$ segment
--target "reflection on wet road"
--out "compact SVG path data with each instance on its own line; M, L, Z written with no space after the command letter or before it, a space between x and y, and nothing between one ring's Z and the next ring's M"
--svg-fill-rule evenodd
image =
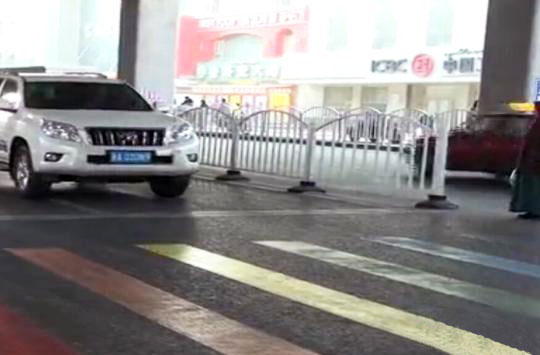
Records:
M5 180L0 186L0 353L9 355L127 354L131 355L210 354L303 354L505 354L540 353L540 278L539 236L535 224L517 222L497 214L473 216L469 213L435 213L375 204L296 195L196 180L184 199L168 201L156 199L144 185L78 188L67 184L57 189L50 200L30 201L19 199Z

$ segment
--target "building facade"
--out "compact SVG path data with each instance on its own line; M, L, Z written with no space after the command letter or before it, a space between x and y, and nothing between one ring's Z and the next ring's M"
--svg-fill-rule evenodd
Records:
M369 106L388 112L404 108L414 108L432 112L470 108L478 96L488 0L358 0L354 1L342 0L277 0L265 2L238 0L181 0L178 42L177 93L179 97L189 95L214 103L225 97L233 107L241 106L244 111L292 106L302 109L317 106L330 106L342 110Z

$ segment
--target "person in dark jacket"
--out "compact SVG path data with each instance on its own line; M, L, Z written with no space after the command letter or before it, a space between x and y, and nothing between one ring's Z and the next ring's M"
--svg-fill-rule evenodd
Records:
M516 175L514 184L510 209L511 212L522 213L518 218L527 219L540 219L540 120L539 116L540 108L540 102L535 102L535 109L536 113L532 124L526 136L516 171Z
M181 105L184 106L193 106L194 102L193 101L189 96L185 96L184 100Z

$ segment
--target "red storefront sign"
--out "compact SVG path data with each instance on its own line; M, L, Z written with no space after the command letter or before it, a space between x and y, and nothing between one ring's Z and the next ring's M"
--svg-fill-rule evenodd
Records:
M211 62L218 58L220 43L236 36L245 35L256 37L262 41L262 62L271 59L277 59L284 55L285 43L292 39L292 52L303 53L308 50L309 14L308 7L303 9L278 11L270 13L236 16L229 16L199 19L186 16L180 18L178 42L177 77L192 77L196 75L198 64Z
M412 72L416 75L420 77L429 77L433 72L435 67L435 63L434 59L430 56L425 54L420 54L415 57L412 63Z
M232 29L253 28L264 26L282 26L307 22L307 13L305 9L284 11L263 14L259 14L224 17L204 18L199 20L199 27L201 30L214 31L220 31Z

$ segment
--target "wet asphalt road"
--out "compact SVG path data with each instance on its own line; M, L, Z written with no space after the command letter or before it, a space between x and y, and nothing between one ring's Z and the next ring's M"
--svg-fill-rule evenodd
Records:
M13 332L2 313L3 308L19 315L46 335L64 344L72 353L104 355L233 354L282 354L285 350L263 351L268 346L251 338L260 335L278 348L294 347L290 354L436 354L450 351L440 344L459 343L459 337L432 343L433 338L464 331L475 340L485 338L504 347L496 353L540 352L540 224L515 220L512 215L464 212L424 212L367 203L340 201L232 186L196 179L184 198L171 201L155 199L145 185L120 185L82 189L70 186L58 188L49 200L27 201L19 199L4 176L0 177L0 341L20 336L33 343L40 341ZM408 334L406 317L418 328L432 319L445 327ZM465 346L472 353L491 353L487 344L483 347ZM226 332L225 321L233 321L241 331ZM10 353L4 353L0 342L1 355L29 354L13 346ZM160 253L139 248L141 244L150 249L165 244ZM294 289L288 284L300 280L308 283ZM189 309L178 308L177 301L189 302ZM293 245L307 245L299 256ZM265 244L260 241L305 243ZM54 354L45 348L35 354ZM250 342L253 350L239 348ZM339 312L351 310L349 317ZM283 274L276 279L272 272Z

